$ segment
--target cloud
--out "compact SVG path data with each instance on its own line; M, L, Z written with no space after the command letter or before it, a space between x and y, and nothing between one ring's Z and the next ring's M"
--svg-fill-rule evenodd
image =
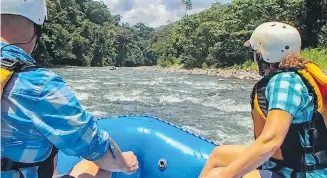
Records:
M137 24L135 23L141 22L147 25L152 27L156 27L167 24L167 21L173 22L179 20L184 16L185 12L183 5L181 4L181 0L102 0L108 7L113 14L118 14L122 16L122 22L126 22L132 25ZM205 9L210 7L213 2L216 2L216 0L193 0L193 9L187 13L191 14L199 12ZM231 0L221 0L219 2L228 2Z

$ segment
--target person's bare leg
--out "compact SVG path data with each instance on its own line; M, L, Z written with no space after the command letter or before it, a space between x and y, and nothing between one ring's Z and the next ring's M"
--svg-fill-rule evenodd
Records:
M243 176L243 178L261 178L261 176L259 170L255 170Z
M102 170L94 163L90 161L84 159L76 165L74 167L70 172L69 175L70 175L76 178L111 178L112 174L113 173Z
M238 145L221 145L223 146L218 146L213 150L200 175L201 176L199 177L208 176L210 172L211 171L216 168L222 167L226 167L232 162L240 156L245 151L248 146Z
M208 174L204 176L218 176L221 168L214 168L212 169L209 171L208 170Z
M99 168L95 163L83 159L70 170L66 175L70 175L76 178L111 178L112 174L111 172L104 171ZM54 176L60 176L56 168L56 163L55 166ZM57 158L54 159L55 163L57 162Z
M242 178L261 178L260 172L257 170L255 170L243 176ZM215 169L211 169L206 176L218 176L221 168L213 168Z

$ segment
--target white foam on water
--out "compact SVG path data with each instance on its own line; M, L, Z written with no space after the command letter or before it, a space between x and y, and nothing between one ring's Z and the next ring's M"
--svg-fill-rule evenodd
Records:
M144 93L144 90L133 90L131 91L127 91L131 94L129 95L136 96L140 95Z
M224 132L223 129L218 129L216 130L212 130L210 134L211 135L215 138L219 138L218 139L214 139L215 143L222 144L230 142L230 140L234 140L238 138L236 138L232 135Z
M246 127L252 130L253 128L253 121L251 117L241 117L237 120L237 124L241 125L242 126Z
M183 126L182 128L186 129L187 130L196 134L197 135L203 136L205 137L210 135L210 131L206 130L202 130L198 128L190 126Z
M142 102L147 100L151 100L152 99L146 96L140 94L144 93L144 91L142 90L131 90L133 91L128 91L125 93L121 91L119 91L109 92L106 96L105 94L105 98L111 101L137 101Z
M169 87L164 87L164 90L169 91L176 93L181 93L192 94L192 92L191 91L181 90L173 89Z
M156 85L159 83L156 81L138 81L137 84L142 85L150 85L151 86Z
M161 95L159 99L160 101L160 103L176 103L183 102L184 100L175 95L171 95L165 96Z
M228 98L228 99L219 100L215 99L217 100L206 101L201 103L203 106L212 107L229 112L249 112L251 111L251 107L250 104L235 104L235 101L232 99Z
M107 116L108 113L107 112L99 111L94 111L90 113L92 113L92 114L99 117L103 117Z
M179 82L177 83L183 84L195 86L217 86L218 84L218 83L210 81L208 82L194 82L182 80Z
M99 81L95 79L84 79L82 80L75 80L72 82L77 83L95 83Z
M87 90L96 90L100 88L98 84L93 83L91 84L87 84L86 87Z
M111 101L140 101L141 99L141 97L136 97L138 96L131 97L125 96L122 94L120 95L110 96L106 96L106 100L107 99Z
M201 100L197 98L187 96L187 97L184 98L185 101L190 101L191 103L195 103L196 104L201 103Z
M66 83L73 83L75 81L70 79L65 79Z
M87 87L83 86L79 85L81 86L73 86L73 89L84 90L86 90L86 88Z
M226 105L232 105L236 102L234 100L230 99L217 99L211 98L211 100L202 102L202 104L203 106L212 107L219 109L225 109L226 107Z
M198 89L207 89L222 90L232 90L234 87L232 85L224 84L220 84L216 83L215 85L202 85L198 84L194 86L193 87L193 88Z
M91 84L74 84L73 87L72 85L73 89L83 90L87 90L85 91L90 90L95 90L99 89L99 86L93 83L89 83Z
M118 83L110 82L104 82L103 85L116 85Z
M87 110L93 109L94 107L93 106L89 106L83 105L83 108Z
M224 110L228 111L243 112L249 112L251 111L251 107L250 104L239 104L241 105L227 106L226 105L222 108L224 108Z
M252 141L250 136L249 138L247 134L239 133L241 134L234 134L236 133L231 134L230 132L225 129L225 131L223 128L219 128L215 130L213 130L211 131L210 136L212 137L214 142L221 145L226 144L248 144Z
M82 100L80 101L84 100L88 100L91 96L91 94L90 93L80 92L74 91L74 93L78 99L78 100Z

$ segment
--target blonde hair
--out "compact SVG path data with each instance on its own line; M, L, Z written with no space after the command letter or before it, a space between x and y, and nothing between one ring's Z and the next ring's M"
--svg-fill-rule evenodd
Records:
M293 54L289 54L291 55L288 55L285 59L280 62L279 67L280 68L292 68L296 67L297 69L297 67L304 68L306 64L311 63L315 63L313 62L308 60L301 56Z

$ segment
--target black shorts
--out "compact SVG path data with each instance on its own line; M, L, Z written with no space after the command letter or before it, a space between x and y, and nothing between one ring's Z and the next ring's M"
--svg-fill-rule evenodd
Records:
M284 178L284 177L274 172L267 170L260 170L260 174L261 178Z

